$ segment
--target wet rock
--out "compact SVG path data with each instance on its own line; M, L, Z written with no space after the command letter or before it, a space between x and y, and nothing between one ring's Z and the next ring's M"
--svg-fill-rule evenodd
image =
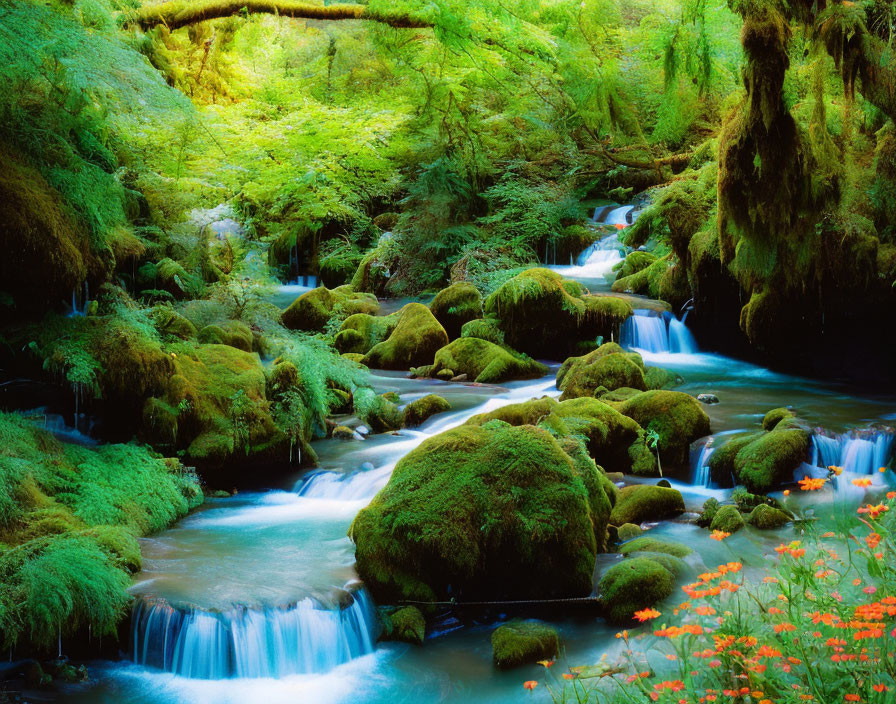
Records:
M680 492L674 489L647 485L632 485L620 490L617 499L610 516L610 523L617 526L627 523L633 523L640 524L646 521L656 521L676 516L684 512L685 508L683 497Z
M780 510L766 504L761 504L755 507L747 518L747 523L759 529L765 530L781 528L792 520L791 516Z
M439 292L429 306L436 319L441 323L451 340L460 338L462 327L467 323L482 317L482 297L476 286L468 282L460 282L451 285Z
M615 624L624 625L633 622L635 612L652 606L672 594L674 588L675 576L672 571L658 561L645 556L636 556L624 560L606 571L599 582L598 590L604 609L607 620Z
M620 542L629 541L642 535L643 531L639 525L632 523L627 523L617 527L617 537Z
M405 408L404 415L404 422L406 427L414 427L418 426L424 422L430 417L436 414L445 412L451 409L450 403L445 399L440 396L433 394L429 394L408 404Z
M502 669L507 669L527 664L533 664L541 660L553 660L559 652L559 636L555 629L542 623L515 621L504 625L495 630L492 635L493 660L496 666Z
M710 525L710 530L716 531L717 530L732 534L744 527L745 523L742 515L736 506L732 505L722 505L716 512Z
M383 618L385 628L383 633L382 640L400 641L416 645L422 645L425 637L426 629L426 620L421 611L416 606L407 606L397 610Z
M332 437L335 439L346 440L350 440L354 439L355 435L353 430L346 426L337 426L332 433Z
M708 405L717 404L720 402L718 397L714 394L706 393L702 393L697 395L696 399L700 402Z

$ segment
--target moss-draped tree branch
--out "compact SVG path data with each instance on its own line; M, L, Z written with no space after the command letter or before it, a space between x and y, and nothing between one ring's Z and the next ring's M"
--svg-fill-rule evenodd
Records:
M422 17L406 13L378 12L360 4L344 4L324 6L289 0L215 0L191 3L176 0L169 2L145 6L125 22L126 26L138 26L145 30L161 25L173 30L204 21L244 14L272 14L293 18L319 20L365 20L383 23L398 28L425 28L434 26L432 22Z

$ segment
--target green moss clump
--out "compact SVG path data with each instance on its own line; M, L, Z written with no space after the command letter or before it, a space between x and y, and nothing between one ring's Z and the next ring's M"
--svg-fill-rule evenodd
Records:
M454 340L461 336L462 327L469 322L481 318L482 314L482 297L476 286L468 282L460 282L451 285L439 292L429 306L434 316L445 329L450 339Z
M373 433L379 433L388 432L400 429L404 425L405 415L396 404L381 395L377 395L371 388L359 388L353 393L353 409L358 418L369 427Z
M287 329L320 332L325 330L332 318L343 318L362 313L373 315L378 311L379 305L374 296L366 293L358 293L348 286L342 286L331 290L324 287L318 287L299 296L281 315L281 321Z
M580 397L593 397L600 386L609 391L624 387L646 390L643 361L638 353L628 353L615 343L606 343L585 356L568 358L557 373L557 387L563 392L561 399L565 400Z
M398 323L398 312L385 316L378 316L362 313L349 316L343 323L334 340L335 348L342 353L355 353L363 355L370 351L373 347L388 338Z
M501 626L493 632L491 639L494 665L502 669L509 669L523 665L536 663L540 660L552 660L558 655L560 643L557 631L553 628L544 624L526 621L514 621Z
M531 379L540 377L547 373L547 367L539 362L482 339L471 337L458 339L437 351L428 376L437 377L439 372L446 369L452 370L454 376L465 374L469 379L478 383L498 383L518 379Z
M461 337L468 338L466 337L483 339L498 345L504 345L504 334L500 327L500 322L494 318L485 318L470 321L464 324L461 330Z
M677 516L685 511L684 501L680 491L670 488L646 485L633 485L621 489L610 516L610 524L618 526L628 523L640 524L646 521L656 521Z
M681 385L684 381L680 375L668 369L657 367L645 367L644 380L648 390L655 390L668 389L675 386Z
M349 284L353 290L381 296L385 291L389 278L386 267L379 260L379 250L374 250L363 257Z
M413 367L430 363L438 350L448 344L448 335L426 306L418 303L409 303L396 313L395 325L388 337L375 345L366 353L363 363L370 368L407 370Z
M751 511L746 520L749 524L759 529L765 530L778 529L789 523L792 519L788 514L767 504L760 504Z
M158 333L164 337L180 339L186 341L195 340L198 334L195 326L192 322L169 307L165 306L156 306L151 313L152 322Z
M586 595L591 591L594 563L601 537L595 535L595 526L606 520L607 501L594 464L573 460L547 431L530 426L513 427L498 420L480 426L464 425L429 439L399 461L386 487L357 516L351 528L359 575L378 600L457 598L539 598Z
M252 352L254 338L251 330L246 324L239 321L231 320L215 325L209 325L200 330L198 338L199 342L205 344L218 344L227 345L246 352Z
M415 645L422 645L425 638L426 626L426 618L416 606L406 606L395 611L384 618L385 629L381 639L385 640L405 642Z
M620 405L619 410L636 421L645 430L658 432L660 454L666 464L683 468L689 464L689 447L692 442L711 433L709 418L699 402L693 397L685 393L663 390L651 390L634 397Z
M781 407L783 408L772 409L763 417L762 426L763 430L768 431L774 430L782 420L793 418L796 416L791 409Z
M710 525L710 529L714 531L717 530L733 534L745 526L745 522L742 515L737 507L729 504L720 506L716 512Z
M619 280L637 273L645 269L655 262L657 258L653 253L637 250L632 252L621 262L615 265L613 270Z
M674 587L674 574L659 562L643 556L639 556L626 559L607 570L600 580L598 589L607 618L611 623L623 625L633 621L635 612L652 606L672 594Z
M703 504L702 511L697 520L697 524L703 527L709 527L720 507L720 504L718 500L714 498L710 498Z
M735 460L739 451L761 436L761 431L730 436L723 444L715 449L709 460L710 473L713 482L723 486L730 486L737 481L735 474Z
M680 543L653 538L645 536L643 537L638 537L625 543L619 550L620 554L626 555L639 552L647 552L667 554L680 558L684 558L693 552L690 548Z
M433 394L429 394L408 404L404 410L404 425L407 427L415 427L420 425L430 417L436 414L445 412L451 409L451 404L445 399L440 396Z
M617 537L620 542L624 542L632 540L642 535L643 531L639 525L631 523L621 525L617 529Z

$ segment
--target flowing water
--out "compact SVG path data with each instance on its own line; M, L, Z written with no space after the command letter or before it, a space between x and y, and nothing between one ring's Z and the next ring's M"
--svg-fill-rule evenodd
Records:
M144 567L131 589L136 598L132 631L121 661L94 663L91 684L69 687L62 699L87 704L217 702L410 703L451 702L518 703L523 680L539 677L540 665L500 673L491 664L490 632L507 614L439 618L423 647L378 642L373 602L355 578L352 545L346 534L353 518L386 483L397 461L427 438L466 421L472 415L541 395L556 395L553 363L550 374L539 380L490 386L407 379L404 373L375 372L377 391L396 390L404 403L434 392L450 400L453 410L434 417L416 429L346 441L327 439L315 443L321 466L313 471L287 477L279 488L213 500L172 528L143 542ZM890 397L857 396L848 388L830 382L798 378L700 350L684 323L671 314L643 309L625 324L620 343L641 353L647 364L665 367L683 376L682 392L716 394L720 403L705 406L715 435L693 444L691 481L672 481L683 494L688 511L697 512L708 497L726 498L728 492L711 487L706 466L714 450L738 431L759 429L768 409L791 405L802 419L816 427L811 452L799 471L809 473L835 463L853 474L875 474L876 483L890 478L875 471L893 456L896 401ZM684 542L696 550L690 561L692 570L730 560L733 552L749 571L761 569L771 548L781 541L781 532L741 531L721 545L685 518L651 526L652 533ZM570 664L591 664L619 648L612 629L592 615L578 614L556 622ZM604 239L575 266L593 274L620 251ZM620 557L611 554L599 556L595 576ZM607 219L626 219L631 211L613 209ZM855 490L844 476L838 484L844 496Z

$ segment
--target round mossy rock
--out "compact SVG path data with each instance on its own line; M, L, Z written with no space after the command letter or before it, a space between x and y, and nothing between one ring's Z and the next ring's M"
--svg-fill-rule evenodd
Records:
M624 555L628 555L632 553L643 552L661 553L671 555L679 558L683 558L689 555L693 552L690 548L680 543L672 541L666 541L646 536L642 536L629 541L625 545L621 546L618 552Z
M372 347L364 357L364 365L374 369L408 370L413 367L431 363L437 351L448 344L448 337L444 329L426 306L418 303L409 303L397 312L394 328L387 338Z
M434 415L445 412L451 409L451 404L445 399L435 394L429 394L408 404L404 410L404 423L406 427L414 427L418 426Z
M736 506L730 505L721 505L716 512L710 525L710 530L716 531L717 530L733 534L745 526L744 518Z
M676 516L685 511L685 505L681 493L675 489L648 485L634 485L622 488L619 492L616 503L610 516L610 523L618 526L627 523L641 524L646 521L656 521Z
M515 621L501 626L493 632L491 639L494 665L502 669L508 669L528 664L534 664L541 660L553 660L559 652L559 637L556 629L541 623L526 621Z
M560 400L582 397L594 397L596 392L600 388L611 391L623 387L646 390L643 362L637 353L627 353L614 343L607 343L585 356L567 359L557 376L557 386L563 393Z
M644 556L629 557L608 569L600 579L598 590L607 620L614 624L624 625L633 621L635 612L652 606L666 598L673 593L675 579L673 573L659 562Z
M440 373L449 369L452 373L449 379L462 374L478 383L499 383L512 380L538 378L547 373L548 369L545 365L519 354L515 354L504 348L482 339L471 337L458 339L437 351L429 375L441 378Z
M416 645L422 645L425 638L426 626L426 619L420 610L414 606L406 606L395 611L383 619L385 627L381 639L384 640L405 642Z
M781 528L792 520L790 516L782 511L766 504L760 504L754 508L747 518L747 523L759 529L766 530Z
M624 542L632 540L639 537L643 534L643 531L639 525L632 523L627 523L617 527L617 537L620 542Z
M469 282L459 282L449 286L438 293L429 307L435 317L445 329L450 339L454 340L461 336L462 327L469 322L481 318L482 314L482 297L476 286Z
M633 397L619 406L620 412L634 420L647 431L654 431L658 434L660 454L665 463L678 467L685 467L689 465L689 449L692 442L710 433L710 420L700 403L693 397L686 393L664 390L651 390Z

